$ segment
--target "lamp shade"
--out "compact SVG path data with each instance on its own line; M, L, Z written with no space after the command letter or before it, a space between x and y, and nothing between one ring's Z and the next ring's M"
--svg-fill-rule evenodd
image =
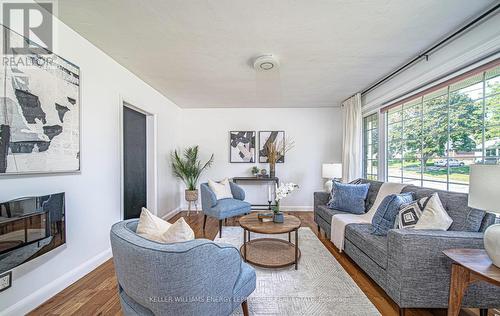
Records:
M341 178L342 176L342 164L340 163L331 163L329 164L323 164L322 167L322 177L325 178L332 179L337 178Z
M482 165L479 164L470 166L470 176L469 191L468 206L474 208L500 214L500 165Z

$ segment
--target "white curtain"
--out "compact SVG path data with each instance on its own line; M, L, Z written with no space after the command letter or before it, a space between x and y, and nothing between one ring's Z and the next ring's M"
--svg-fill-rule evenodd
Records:
M360 92L342 103L343 140L342 145L342 164L343 168L342 173L344 182L349 182L362 176L362 121L361 98L361 94Z

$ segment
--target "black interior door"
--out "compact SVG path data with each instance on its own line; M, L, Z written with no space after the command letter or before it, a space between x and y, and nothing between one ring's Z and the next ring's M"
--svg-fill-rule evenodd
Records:
M124 219L137 218L140 216L141 208L146 207L147 201L147 162L146 115L124 106L123 109L123 129L124 189Z

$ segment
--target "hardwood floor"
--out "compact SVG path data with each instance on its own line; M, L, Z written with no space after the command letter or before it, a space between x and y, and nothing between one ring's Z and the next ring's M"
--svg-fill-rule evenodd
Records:
M122 315L117 291L117 284L112 260L109 260L87 275L56 295L33 311L28 315ZM319 238L325 246L350 275L357 284L376 307L382 315L395 316L400 314L397 306L376 283L371 280L352 260L342 253L338 252L331 242L325 237L324 233L318 234L317 227L313 220L313 212L290 212L301 219L303 227L309 227ZM186 212L181 212L168 221L173 222L183 216L194 231L197 238L203 238L214 239L218 231L218 222L212 218L208 219L205 233L203 233L203 214L194 212L188 217ZM446 310L412 309L407 310L406 316L446 315ZM461 315L479 315L478 310L462 310ZM227 220L227 226L238 226L238 217ZM492 310L489 315L495 315Z

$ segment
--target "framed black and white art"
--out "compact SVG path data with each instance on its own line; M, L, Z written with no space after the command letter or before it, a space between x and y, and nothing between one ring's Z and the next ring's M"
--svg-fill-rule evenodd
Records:
M0 175L8 175L41 173L80 172L80 67L48 51L46 55L35 54L15 55L0 68L0 97L4 100L0 104ZM10 32L10 38L19 41L26 40L22 36L4 27L3 31Z
M256 149L256 131L230 131L230 163L255 163L256 159L255 157L256 155L255 151Z
M267 151L267 147L269 143L276 143L282 146L285 141L285 131L259 131L259 163L267 163L268 161ZM285 159L284 155L277 160L277 163L284 163Z

